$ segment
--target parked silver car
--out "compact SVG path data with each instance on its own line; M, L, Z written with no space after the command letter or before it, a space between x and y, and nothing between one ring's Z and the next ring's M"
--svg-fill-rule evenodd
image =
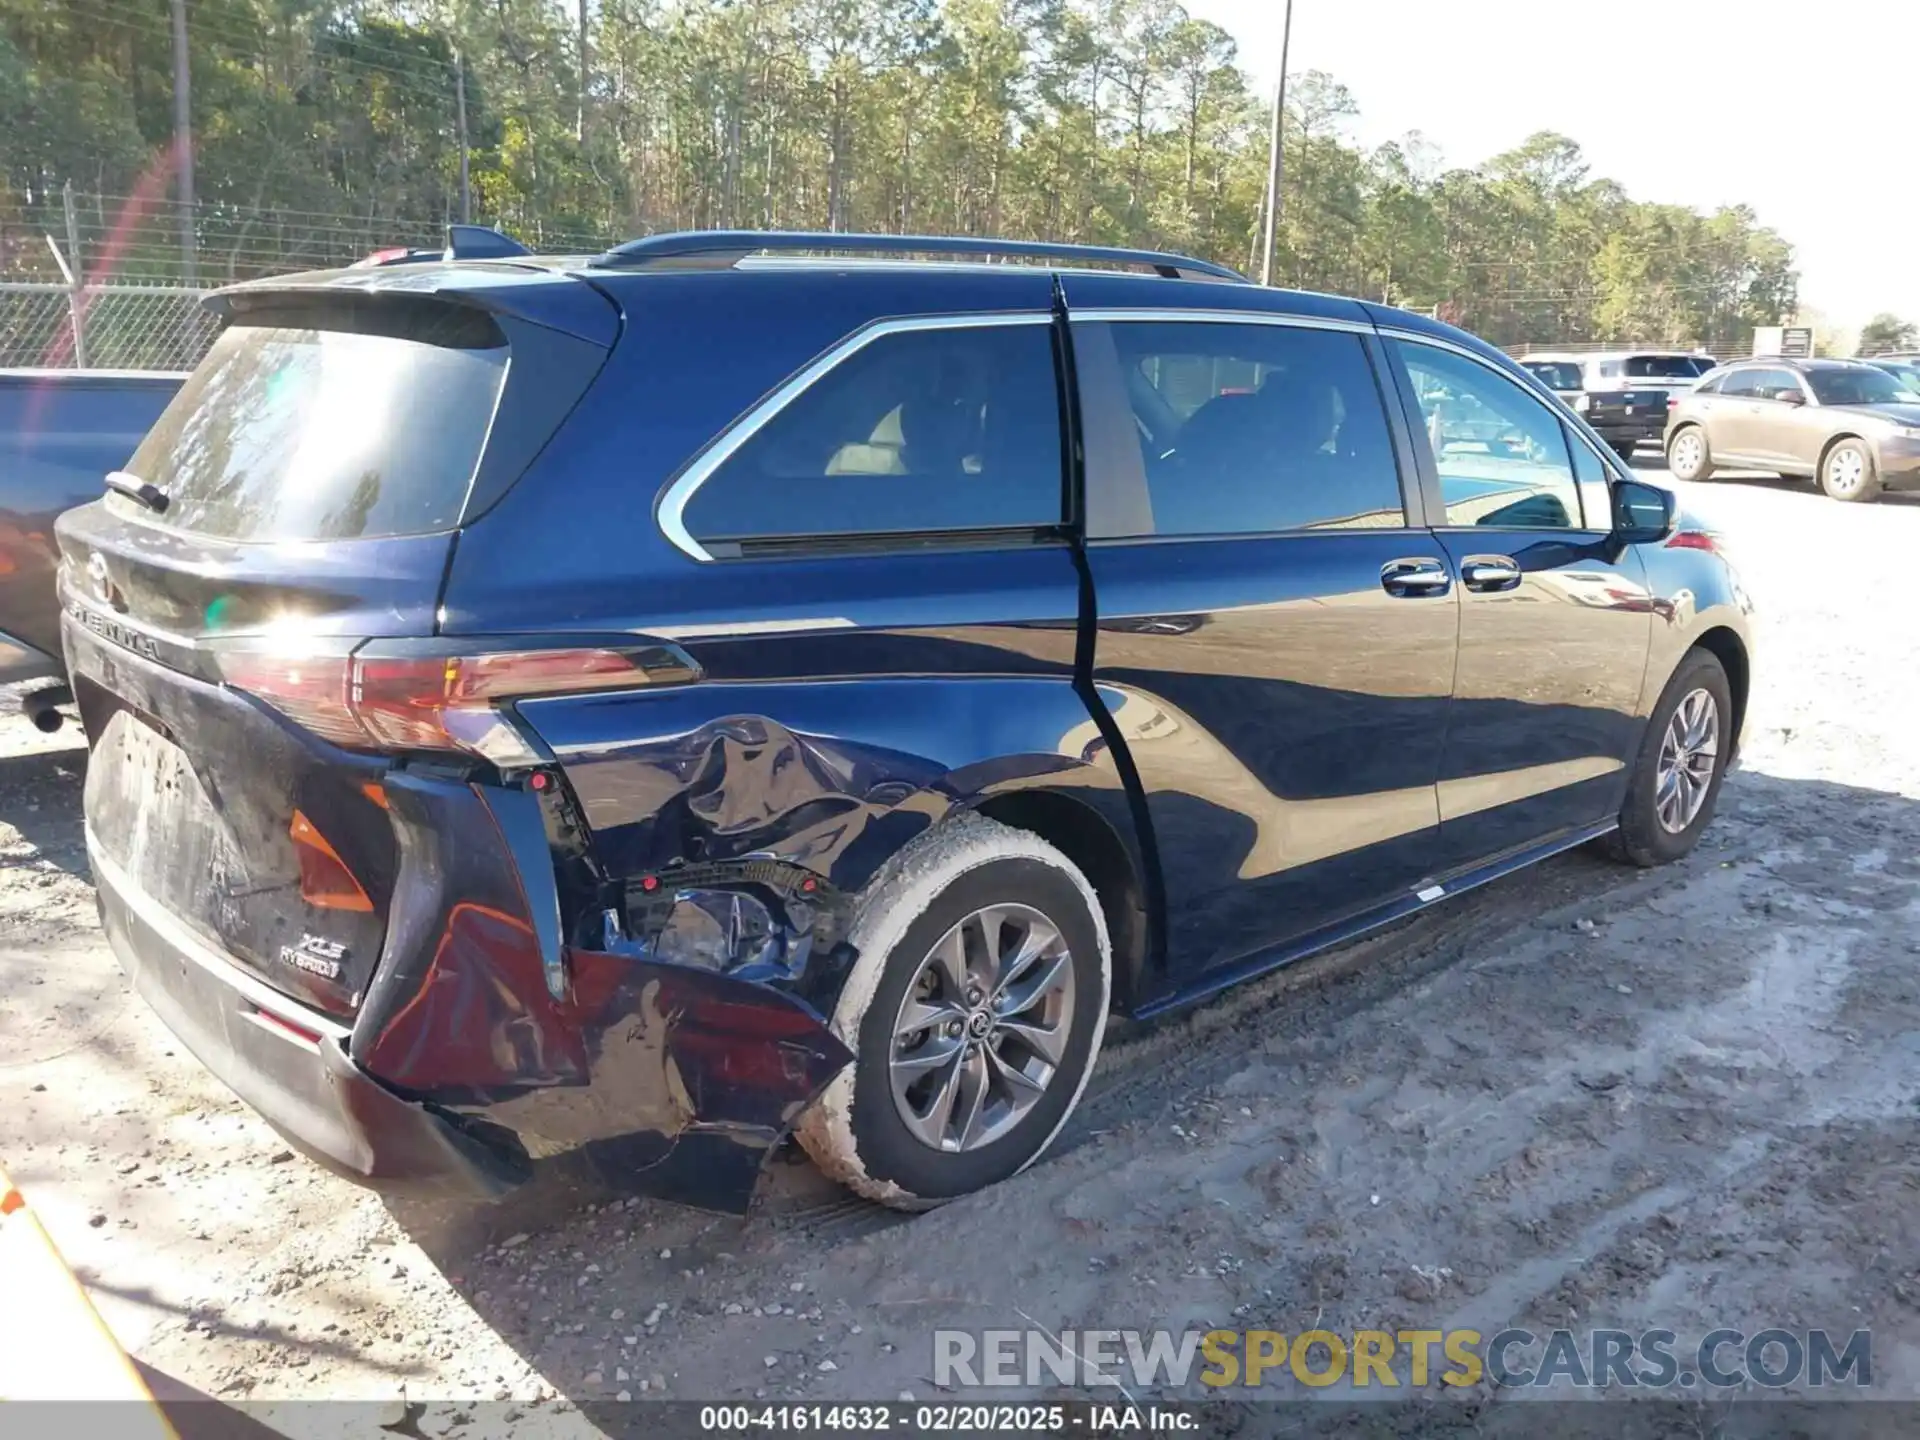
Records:
M1920 394L1886 370L1860 361L1762 359L1728 365L1704 377L1697 386L1677 396L1670 407L1664 442L1670 468L1680 480L1708 479L1716 468L1760 469L1792 478L1815 477L1828 495L1849 502L1873 500L1883 489L1920 489Z

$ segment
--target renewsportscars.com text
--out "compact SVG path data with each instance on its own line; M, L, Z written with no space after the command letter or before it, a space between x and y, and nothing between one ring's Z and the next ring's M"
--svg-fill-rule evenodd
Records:
M1866 1388L1873 1382L1871 1331L1834 1332L1766 1327L1755 1331L1721 1328L1686 1341L1670 1330L1471 1330L1245 1331L1031 1330L935 1331L932 1382L946 1389L1050 1386L1178 1389L1194 1381L1210 1389L1297 1386L1381 1391L1437 1385L1450 1387L1696 1389L1791 1386Z

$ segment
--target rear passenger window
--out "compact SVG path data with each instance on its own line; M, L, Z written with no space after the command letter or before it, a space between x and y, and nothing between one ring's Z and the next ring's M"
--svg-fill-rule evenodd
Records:
M1726 379L1721 392L1730 397L1753 399L1774 399L1781 390L1798 391L1798 382L1790 372L1776 369L1752 368L1735 372Z
M1255 324L1126 321L1110 327L1148 482L1153 533L1164 535L1237 534L1405 525L1401 493L1390 436L1373 370L1358 335L1334 331Z
M1438 475L1448 526L1561 529L1580 527L1582 511L1566 438L1560 421L1546 405L1512 379L1477 361L1432 346L1394 342L1409 374Z
M691 496L682 517L690 534L703 541L1053 526L1063 522L1063 455L1051 330L1043 324L905 330L875 338L818 378L735 449Z

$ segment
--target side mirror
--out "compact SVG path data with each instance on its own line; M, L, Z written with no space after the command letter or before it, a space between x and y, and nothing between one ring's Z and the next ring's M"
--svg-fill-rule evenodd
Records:
M1660 543L1671 537L1677 528L1677 501L1672 493L1655 485L1633 480L1616 480L1612 487L1614 519L1612 536L1623 544Z
M1773 393L1775 399L1790 406L1800 406L1805 404L1805 398L1801 391L1796 388L1780 388Z

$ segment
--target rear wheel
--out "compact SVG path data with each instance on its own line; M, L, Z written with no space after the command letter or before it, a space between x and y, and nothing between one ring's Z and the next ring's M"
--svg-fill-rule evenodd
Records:
M1676 432L1666 445L1668 467L1675 478L1684 481L1699 481L1709 479L1714 471L1709 444L1704 430L1699 425L1689 425Z
M856 1057L800 1121L799 1139L824 1172L871 1198L903 1208L925 1208L1008 1178L1038 1159L1064 1125L1092 1072L1102 1037L1110 987L1110 951L1099 904L1088 882L1064 855L1035 835L969 814L945 823L893 861L866 891L850 938L859 954L832 1019L834 1030Z
M1731 693L1725 670L1718 658L1705 649L1694 649L1684 658L1667 685L1651 717L1631 775L1618 829L1608 842L1615 857L1645 868L1670 863L1689 854L1712 819L1733 738Z
M1832 446L1822 460L1820 471L1821 488L1832 498L1845 502L1866 502L1877 498L1881 487L1872 453L1865 443L1857 439L1843 439Z

